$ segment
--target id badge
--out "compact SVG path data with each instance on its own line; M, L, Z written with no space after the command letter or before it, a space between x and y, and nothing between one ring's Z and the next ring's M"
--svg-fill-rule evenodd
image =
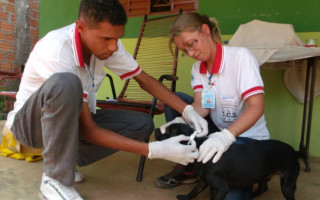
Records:
M204 89L202 92L202 97L201 102L202 100L202 106L203 108L207 108L214 109L215 107L215 91L212 87L211 89Z
M97 96L96 92L90 92L89 95L88 102L90 110L92 113L96 114L96 94Z

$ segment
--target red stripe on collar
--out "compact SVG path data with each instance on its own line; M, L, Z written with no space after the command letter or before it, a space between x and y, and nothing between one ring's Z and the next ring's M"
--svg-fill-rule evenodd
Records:
M217 47L215 61L214 61L212 69L211 74L219 73L220 69L221 69L222 55L222 47L221 45L217 43ZM207 67L205 62L201 62L200 67L200 73L202 74L206 74L207 72Z
M200 74L206 74L207 72L206 63L205 62L201 62L200 65Z
M75 41L76 51L78 62L79 60L80 67L85 68L85 65L82 52L82 48L80 35L77 29L77 27L75 27L75 32L74 30L75 36Z

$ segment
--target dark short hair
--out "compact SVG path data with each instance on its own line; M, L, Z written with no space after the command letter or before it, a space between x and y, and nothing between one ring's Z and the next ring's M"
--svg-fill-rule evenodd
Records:
M127 18L126 13L123 7L119 1L117 0L81 0L80 6L79 9L79 19L82 17L89 26L93 26L101 22L106 21L107 21L113 25L125 25L127 21Z

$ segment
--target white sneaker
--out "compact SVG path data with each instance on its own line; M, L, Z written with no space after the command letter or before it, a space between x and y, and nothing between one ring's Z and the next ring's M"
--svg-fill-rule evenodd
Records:
M75 183L79 183L83 181L85 177L82 173L76 170L75 173L75 180L74 181Z
M40 187L40 191L39 196L41 200L83 200L83 199L74 188L73 186L69 187L64 185L58 181L50 178L45 175L43 175L43 180Z

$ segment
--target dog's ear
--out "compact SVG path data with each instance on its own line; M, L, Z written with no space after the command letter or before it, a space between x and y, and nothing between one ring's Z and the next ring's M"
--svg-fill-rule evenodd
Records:
M175 123L170 125L169 125L166 130L170 135L170 137L177 136L181 134L182 134L181 129L181 127L179 127L183 124Z
M155 128L157 129L154 129L154 133L156 141L161 141L169 138L170 137L169 134L162 134L159 128ZM167 130L166 131L167 133Z
M169 132L171 136L175 136L183 134L183 135L190 136L194 131L191 127L185 124L179 123L174 123L176 124L172 124L169 126L167 128L168 134Z
M194 131L194 129L187 125L183 124L184 125L179 128L182 130L180 130L183 134L187 136L191 136Z
M154 131L155 134L161 134L160 128L155 128Z
M157 129L154 129L154 133L156 140L160 140L160 138L162 134L159 128L155 128Z

